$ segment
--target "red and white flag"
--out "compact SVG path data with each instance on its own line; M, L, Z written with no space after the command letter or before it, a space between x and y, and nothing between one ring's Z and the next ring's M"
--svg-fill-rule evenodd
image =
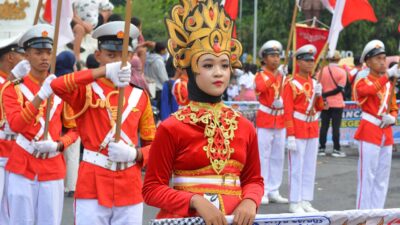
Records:
M59 37L58 42L58 49L61 49L67 44L74 40L74 35L71 27L70 24L73 17L73 11L72 0L62 0L61 12L60 21ZM55 26L56 18L57 6L58 0L47 0L46 3L43 18L45 21Z
M336 0L321 0L321 2L326 9L332 13L334 12L335 4L336 4Z
M336 48L338 40L339 34L343 28L356 21L361 20L367 20L373 22L377 22L377 19L375 15L374 11L372 7L367 0L324 0L330 2L331 6L333 2L336 2L334 8L333 16L331 24L330 31L328 39L329 45L329 56L332 56Z
M221 5L223 5L225 10L230 17L231 19L235 21L237 19L239 8L239 0L223 0L222 2L221 0ZM234 27L233 33L233 37L236 38L236 24Z

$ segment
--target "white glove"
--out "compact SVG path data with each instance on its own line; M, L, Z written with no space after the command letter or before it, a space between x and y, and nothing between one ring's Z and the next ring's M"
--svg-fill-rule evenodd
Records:
M281 97L278 99L274 99L273 104L272 102L272 107L275 109L279 109L283 108L283 101Z
M398 64L395 65L391 67L391 68L387 70L387 73L389 77L390 78L394 77L395 78L399 78L400 76L400 69L398 68Z
M26 60L21 60L11 71L15 78L22 78L28 74L30 72L31 68L30 63Z
M288 73L288 66L286 65L282 65L284 64L280 65L278 68L278 71L284 76L286 76Z
M34 142L34 148L38 150L41 153L52 153L57 151L58 143L54 141L50 140L46 140L44 141L40 141Z
M391 116L393 115L388 114L384 114L382 117L383 127L390 125L395 124L396 120L395 117Z
M131 75L131 66L129 61L125 67L121 68L121 62L116 62L112 63L106 64L106 78L107 78L113 82L115 86L120 87L124 87L128 86L130 81Z
M296 140L294 136L289 136L287 139L288 143L287 141L287 149L291 151L297 151Z
M56 77L54 74L51 74L45 79L38 93L36 94L43 100L44 100L50 97L53 93L53 91L50 85L53 80L57 78Z
M318 96L322 96L322 85L319 83L317 83L314 88L315 95Z
M114 162L134 162L137 156L137 150L133 147L132 147L120 140L119 142L110 142L108 146L108 151L109 159Z

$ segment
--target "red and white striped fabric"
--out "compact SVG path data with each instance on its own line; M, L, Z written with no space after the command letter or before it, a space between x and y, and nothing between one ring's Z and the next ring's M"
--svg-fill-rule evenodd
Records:
M321 0L321 2L326 9L332 13L334 12L335 4L336 4L336 0Z
M333 17L332 20L328 39L329 45L329 54L331 57L336 49L339 34L343 28L356 21L361 20L367 20L373 22L378 22L376 17L374 11L372 7L367 0L321 0L322 2L326 2L326 4L332 7L334 5Z
M70 23L73 17L73 13L72 0L62 0L61 12L60 21L59 37L58 42L58 49L61 49L67 44L74 40L74 36ZM47 0L43 16L43 19L47 22L55 26L56 15L57 7L58 0Z

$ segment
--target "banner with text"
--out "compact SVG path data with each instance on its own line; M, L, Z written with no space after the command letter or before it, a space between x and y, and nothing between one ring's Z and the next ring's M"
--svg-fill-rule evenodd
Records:
M290 225L367 225L400 225L400 209L378 209L374 210L358 210L336 211L320 212L316 213L294 214L273 214L257 215L254 221L253 225L283 225L281 224ZM198 217L191 217L193 218L170 219L152 220L151 225L177 225L181 224L190 225L205 225L204 220ZM233 220L233 216L227 216L226 218L229 224L232 224Z

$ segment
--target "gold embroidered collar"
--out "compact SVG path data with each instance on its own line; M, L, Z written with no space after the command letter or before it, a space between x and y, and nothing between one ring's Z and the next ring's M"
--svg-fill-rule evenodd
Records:
M194 102L190 102L187 106L173 114L175 118L184 123L193 124L204 126L204 135L207 140L207 144L203 148L207 155L213 169L217 174L221 173L234 151L229 144L234 137L234 133L238 127L238 120L239 114L231 108L221 103L214 104Z

